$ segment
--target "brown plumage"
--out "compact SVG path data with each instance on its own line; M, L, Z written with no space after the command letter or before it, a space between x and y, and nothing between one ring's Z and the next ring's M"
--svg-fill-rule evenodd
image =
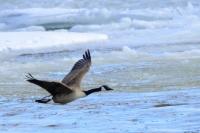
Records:
M102 87L106 89L104 90L112 90L112 89L105 85L101 86L101 87L93 89L86 91L81 90L81 86L80 86L82 78L83 78L85 74L89 71L91 64L91 57L90 52L88 49L83 56L83 58L77 61L74 65L71 70L64 78L61 82L55 81L48 81L35 79L30 73L27 75L26 75L28 83L29 82L35 84L41 87L47 91L51 94L53 98L52 98L54 102L59 103L67 103L79 98L84 97L94 92L97 92L102 90ZM36 100L36 102L45 103L50 101L50 99L43 99L39 100Z
M80 85L81 83L81 81L84 75L89 71L91 64L91 59L90 52L88 49L85 53L84 55L83 53L83 59L81 59L75 63L75 64L69 73L66 75L62 81L62 83L66 84L68 86L72 89L81 89Z

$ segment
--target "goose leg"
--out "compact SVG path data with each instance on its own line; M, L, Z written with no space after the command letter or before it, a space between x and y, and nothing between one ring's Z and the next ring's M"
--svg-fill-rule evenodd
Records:
M48 96L46 96L41 99L35 100L35 102L42 103L47 103L51 101L53 99L47 99L45 98L52 96L50 95Z
M35 102L42 103L47 103L51 101L51 99L38 99L40 100L35 100Z

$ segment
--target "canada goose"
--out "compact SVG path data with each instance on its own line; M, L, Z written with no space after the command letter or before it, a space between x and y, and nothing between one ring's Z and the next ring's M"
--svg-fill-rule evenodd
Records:
M103 89L107 90L105 91L114 90L105 85L103 85L97 88L91 89L86 91L82 90L80 86L83 76L88 72L91 65L91 59L90 52L88 49L83 55L83 59L78 60L74 65L71 70L64 78L61 82L53 81L49 81L39 80L35 78L29 73L26 75L28 83L29 82L35 84L41 87L50 93L51 95L45 97L39 100L36 100L36 102L42 103L46 103L52 100L52 98L55 103L59 103L63 104L68 103L79 98L80 98L84 97L92 93L102 91L102 89ZM50 97L51 96L53 97L50 99L46 99L46 97Z

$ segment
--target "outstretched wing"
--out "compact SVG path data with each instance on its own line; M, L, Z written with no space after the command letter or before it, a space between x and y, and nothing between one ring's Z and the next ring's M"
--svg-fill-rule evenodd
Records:
M27 74L29 75L26 75L28 83L29 82L35 84L43 88L47 91L53 96L57 95L58 94L68 94L72 92L72 90L65 85L61 83L53 81L47 81L35 79L31 74Z
M68 86L73 89L80 88L81 81L83 77L89 69L91 65L91 59L90 52L88 49L85 53L84 55L83 53L83 59L81 59L75 63L72 69L69 73L69 74L66 75L62 81L62 83L66 84Z

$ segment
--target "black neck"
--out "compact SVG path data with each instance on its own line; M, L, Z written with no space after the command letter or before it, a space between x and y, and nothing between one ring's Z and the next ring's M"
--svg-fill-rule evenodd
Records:
M86 93L84 94L88 95L92 93L101 91L101 87L97 88L91 89L83 92Z

